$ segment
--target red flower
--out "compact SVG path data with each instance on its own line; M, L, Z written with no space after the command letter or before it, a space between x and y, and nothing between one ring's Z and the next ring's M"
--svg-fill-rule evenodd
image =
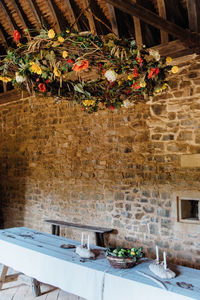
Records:
M159 68L152 68L149 73L148 78L149 80L150 78L153 79L153 76L158 74L160 72Z
M46 92L46 88L45 84L41 83L38 85L40 91L42 92Z
M87 69L89 65L89 62L86 60L82 60L82 61L77 63L73 66L73 70L79 72L79 71Z
M139 65L141 65L143 63L143 59L142 58L136 57L136 60Z
M124 92L128 95L129 93L130 95L131 90L129 89Z
M74 60L70 59L68 59L67 62L69 64L74 64Z
M134 67L133 76L134 77L138 77L139 73L137 69L137 68Z
M109 109L110 108L112 110L116 109L115 108L115 106L114 105L110 105Z
M113 88L117 85L116 82L111 82L110 85L111 90Z
M46 84L50 83L50 80L48 78L46 81Z
M142 87L136 83L135 83L131 85L133 86L132 87L135 89L140 89Z
M13 37L16 42L18 42L19 41L21 37L20 33L16 30L14 30Z

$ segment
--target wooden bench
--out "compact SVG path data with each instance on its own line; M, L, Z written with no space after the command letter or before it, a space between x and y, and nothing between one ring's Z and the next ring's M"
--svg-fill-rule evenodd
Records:
M46 220L44 221L51 224L52 234L55 235L59 236L60 234L60 227L64 227L76 229L79 229L83 231L88 231L93 232L95 233L96 245L98 246L105 247L104 240L104 234L106 233L110 233L114 230L110 228L108 228L98 227L86 225L78 224L73 224L75 223L61 221L55 220Z

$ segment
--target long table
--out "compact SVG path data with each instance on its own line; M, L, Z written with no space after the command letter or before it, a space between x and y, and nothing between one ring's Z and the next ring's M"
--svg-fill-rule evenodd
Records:
M153 261L146 259L142 259L134 268L121 270L112 268L105 257L104 251L101 248L97 260L90 260L82 259L76 254L74 249L67 249L61 248L61 245L66 244L78 245L80 242L22 227L17 227L3 230L0 230L0 263L10 267L42 282L52 285L89 300L114 300L118 299L141 300L151 299L168 300L183 300L200 299L200 271L195 269L188 268L180 266L174 266L176 269L177 277L170 280L162 280L154 275L149 269L149 264Z

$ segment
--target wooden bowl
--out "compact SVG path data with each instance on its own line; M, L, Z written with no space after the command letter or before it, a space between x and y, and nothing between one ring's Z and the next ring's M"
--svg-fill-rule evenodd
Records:
M125 258L110 256L112 255L107 255L107 258L109 262L112 267L122 269L126 269L134 267L136 263L133 259L134 258L129 257Z

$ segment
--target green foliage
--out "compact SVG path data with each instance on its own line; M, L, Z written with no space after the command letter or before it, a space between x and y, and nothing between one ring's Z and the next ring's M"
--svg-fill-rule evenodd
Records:
M118 39L114 34L108 34L102 38L88 34L81 34L67 30L57 35L53 32L51 37L46 29L42 29L39 35L35 36L29 43L23 45L19 44L17 49L9 49L7 55L0 63L0 76L1 80L12 80L13 84L22 89L27 88L28 91L33 91L45 96L58 96L69 101L74 101L82 106L82 110L90 113L98 110L107 108L112 109L117 109L123 106L127 107L127 103L134 104L140 101L146 101L145 95L151 96L166 89L168 83L166 77L171 72L172 66L167 63L165 58L160 58L159 53L155 51L150 51L143 46L142 50L138 50L135 40L131 39ZM85 76L92 74L92 70L96 70L96 77ZM59 42L58 37L62 37L65 40ZM22 77L16 77L16 73Z

